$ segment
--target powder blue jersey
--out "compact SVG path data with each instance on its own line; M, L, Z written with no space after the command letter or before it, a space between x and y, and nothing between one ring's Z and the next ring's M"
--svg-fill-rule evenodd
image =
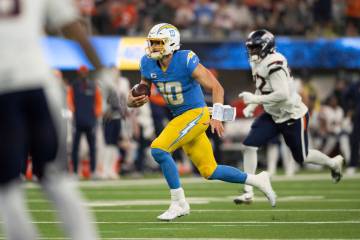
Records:
M157 61L148 57L146 55L142 57L141 62L140 69L142 77L155 84L158 90L164 98L173 115L177 116L188 110L206 106L200 84L191 76L194 70L199 63L199 59L195 53L189 50L179 50L174 53L170 63L166 71L163 71Z

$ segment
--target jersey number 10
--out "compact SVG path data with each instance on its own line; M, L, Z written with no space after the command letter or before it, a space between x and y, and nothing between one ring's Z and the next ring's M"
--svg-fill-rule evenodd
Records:
M182 92L182 86L180 82L158 82L156 84L159 90L163 96L166 102L171 105L178 105L183 103L184 101L183 95Z

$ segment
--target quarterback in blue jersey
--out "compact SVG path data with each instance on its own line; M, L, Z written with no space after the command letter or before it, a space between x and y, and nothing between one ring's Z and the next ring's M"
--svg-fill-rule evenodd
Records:
M174 117L167 125L162 132L151 144L152 155L159 164L170 189L171 201L169 209L159 216L158 219L168 221L190 213L190 207L186 200L185 195L180 183L178 171L174 161L171 155L173 151L181 147L189 157L204 178L211 180L215 179L235 183L245 183L259 188L269 200L272 206L275 206L276 196L271 186L268 174L265 172L255 175L245 173L236 168L217 164L214 157L211 144L205 132L210 125L212 132L216 132L221 137L224 133L224 128L220 117L215 114L211 118L200 86L212 91L214 105L213 110L214 114L223 105L224 91L218 80L200 63L196 54L189 50L180 50L180 34L176 27L165 22L154 26L150 31L147 38L148 46L146 53L141 60L140 70L142 77L140 82L149 86L154 83L166 102ZM139 107L148 102L148 96L144 95L135 98L130 90L128 97L128 107Z

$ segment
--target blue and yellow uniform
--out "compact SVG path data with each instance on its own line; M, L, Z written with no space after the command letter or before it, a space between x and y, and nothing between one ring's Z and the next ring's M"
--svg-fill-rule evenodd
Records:
M198 169L201 175L206 178L210 177L215 170L217 166L213 153L211 144L205 132L209 125L210 119L209 112L204 100L204 96L199 83L191 75L199 63L199 59L195 53L189 50L179 50L174 53L171 61L167 69L162 69L157 61L146 56L142 57L140 70L143 78L155 84L165 100L174 117L168 124L157 138L151 143L152 152L156 160L161 159L158 155L160 150L170 153L181 147L186 153ZM166 176L166 171L162 170Z

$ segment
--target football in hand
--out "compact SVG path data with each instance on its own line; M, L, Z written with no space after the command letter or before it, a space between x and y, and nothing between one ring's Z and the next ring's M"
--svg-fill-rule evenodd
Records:
M141 84L136 84L132 89L132 96L136 97L144 95L150 96L150 89L148 85L147 84L143 84L139 83Z

